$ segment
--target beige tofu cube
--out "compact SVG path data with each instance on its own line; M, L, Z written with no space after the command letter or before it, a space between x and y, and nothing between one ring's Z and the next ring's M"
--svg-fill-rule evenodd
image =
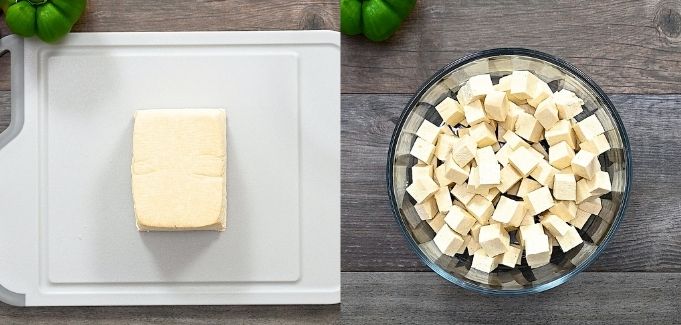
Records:
M497 163L495 153L492 147L491 146L488 146L477 149L475 159L478 165L485 163Z
M581 142L585 142L589 141L593 139L597 136L605 132L603 126L595 115L592 115L575 124L573 128L577 137Z
M514 167L507 165L501 169L500 174L500 183L497 187L498 190L503 193L507 193L509 189L519 182L522 178L522 176Z
M595 198L588 200L584 201L578 205L578 209L583 211L588 212L591 214L598 215L600 212L602 208L602 202L600 198Z
M569 146L567 142L563 141L558 143L554 145L549 147L549 163L556 168L560 169L565 168L571 165L571 162L575 155L573 149Z
M542 185L534 180L529 178L523 178L521 181L517 192L516 195L520 197L524 197L531 192L542 187Z
M504 121L499 123L506 131L510 131L514 130L518 115L519 112L524 111L518 107L515 103L511 102L509 102L509 106L506 118ZM504 136L504 132L499 135Z
M447 174L446 165L443 164L435 168L434 174L435 174L434 180L438 183L438 187L443 186L448 186L455 182L454 181L454 180L448 177Z
M578 229L582 229L583 227L589 219L591 215L591 213L578 209L577 211L577 215L574 219L570 221L570 224Z
M505 139L506 145L504 146L509 146L511 150L516 150L520 147L524 147L528 149L531 148L530 144L529 144L515 133L512 131L506 131L506 132L503 136L504 141Z
M509 157L513 150L508 144L504 144L495 154L496 158L498 162L504 166L507 166L509 162L508 161Z
M453 204L453 203L449 189L447 186L442 186L434 193L434 199L437 205L438 211L445 213L449 211Z
M429 162L433 156L434 151L436 147L431 143L419 137L416 139L410 152L411 155L424 162Z
M552 96L559 112L559 119L570 119L577 115L583 111L582 106L584 104L583 100L577 97L576 94L566 89L562 89L554 94Z
M476 222L471 228L470 231L470 235L478 241L479 239L479 233L482 226L482 224Z
M440 187L430 178L423 177L414 180L406 189L407 193L418 203L420 203L431 197Z
M501 146L498 142L491 145L491 146L493 149L496 155L496 151L497 153L501 148Z
M576 216L577 211L577 207L574 201L556 201L554 205L549 209L549 212L556 215L566 222L573 220Z
M551 188L553 187L554 180L554 176L559 172L555 167L551 166L548 162L544 160L540 160L535 169L531 172L530 176L531 176L543 186Z
M540 143L533 143L531 146L532 152L535 152L541 155L540 158L541 159L549 160L549 155L548 153Z
M416 135L421 138L434 145L436 142L440 133L440 127L435 125L428 120L424 120L418 129Z
M479 178L479 167L477 166L472 166L470 170L468 180L468 190L471 191L475 192L475 189L477 189L480 187Z
M544 130L542 126L539 122L533 115L523 112L519 112L514 130L517 135L526 140L531 142L535 142L539 141L542 135Z
M497 143L497 138L494 132L495 129L488 123L479 123L472 126L469 131L470 135L476 143L477 147L481 148L486 146L490 146Z
M525 214L520 224L521 228L523 226L526 226L536 224L534 216L526 208L525 210ZM524 204L524 208L525 207L528 205Z
M529 175L537 165L540 160L536 156L531 154L527 148L521 146L513 151L509 156L509 163L524 177Z
M457 135L461 138L462 138L469 135L469 126L465 120L464 120L459 123L464 127L462 128L458 128L457 131Z
M471 236L471 237L466 247L469 255L474 255L477 251L481 251L482 249L478 241L475 237Z
M591 199L596 198L600 195L594 194L591 192L591 188L589 184L589 180L586 179L582 179L577 182L576 199L575 203L578 204L582 203L584 201L589 200Z
M555 123L559 121L558 115L558 111L556 107L555 103L552 98L547 98L540 103L537 107L534 113L534 116L537 120L542 125L544 129L549 129L553 127Z
M507 266L513 268L517 264L521 264L517 261L521 261L522 247L515 245L509 245L505 253L502 254L499 264Z
M576 228L570 227L566 234L560 236L556 236L556 240L557 240L563 252L568 252L568 251L582 243L583 241Z
M553 95L553 93L548 85L548 84L537 78L538 79L535 86L534 92L531 98L527 99L527 103L533 107L537 107L543 101Z
M485 162L479 165L479 183L481 186L488 185L499 185L501 182L501 176L500 167L495 158L494 162Z
M545 234L543 226L539 223L535 223L533 217L532 221L520 226L517 233L517 239L521 246L525 246L524 238L529 238L534 236L543 235Z
M499 258L495 257L491 257L486 254L483 250L477 250L473 255L473 260L471 266L472 269L478 270L486 273L490 273L498 267Z
M477 145L470 136L461 138L454 146L452 153L452 159L461 167L466 166L470 161L474 159L477 148Z
M492 91L488 93L487 92L484 103L484 108L486 113L488 117L494 120L502 122L505 121L509 108L509 101L506 92L502 91Z
M569 230L571 228L564 220L557 216L553 214L549 214L542 217L541 223L548 232L554 236L562 236L566 234Z
M606 134L600 134L588 141L580 143L580 149L589 151L597 155L601 154L611 149L611 147L605 135Z
M549 263L552 250L551 245L549 241L549 236L542 234L537 234L537 235L529 237L525 239L525 243L526 259L529 266L533 268L537 268L545 265Z
M462 235L468 234L472 226L476 223L476 219L465 210L457 206L453 206L447 214L445 218L445 221L451 229Z
M442 134L451 135L455 135L455 134L452 130L450 126L446 124L445 124L440 127L440 133Z
M527 99L531 98L535 91L535 88L538 78L527 71L513 71L510 76L511 76L510 89L510 93L514 98L527 100Z
M473 126L474 125L485 121L486 117L482 103L480 100L475 100L472 102L464 105L464 109L465 119L469 125Z
M480 195L475 195L466 205L467 210L477 219L479 223L484 225L488 223L489 219L493 213L494 209L493 203Z
M460 122L465 118L463 108L457 101L449 97L447 97L435 107L437 111L445 123L453 126Z
M510 236L501 224L491 224L480 227L479 242L485 252L489 256L496 256L504 253L510 245Z
M549 145L552 146L558 143L563 141L567 142L572 149L576 149L576 141L572 126L570 122L566 120L559 120L549 129L545 130L545 138Z
M475 196L475 193L468 191L467 186L468 186L467 182L462 184L455 184L451 190L450 192L454 195L455 198L465 205L466 204Z
M455 232L447 226L442 226L433 239L434 242L440 251L444 254L449 256L453 256L460 248L464 243L464 239L462 236Z
M453 183L460 184L464 183L467 179L469 175L470 171L470 167L467 165L463 168L458 165L451 156L446 162L437 168L444 166L444 176L445 178L453 181Z
M500 78L498 84L494 85L494 89L498 91L509 92L511 87L511 78L510 74Z
M500 196L500 191L495 187L491 188L490 188L487 194L483 195L486 199L492 202L496 205L495 200L496 198Z
M445 214L441 213L437 213L435 217L431 219L426 221L434 231L434 232L438 232L445 223L444 218L445 218Z
M501 196L498 203L492 216L492 220L496 221L506 226L514 227L518 227L522 221L525 214L525 207L524 203L520 201L516 201L504 196Z
M553 207L554 201L550 191L548 187L544 186L529 193L528 193L524 200L529 211L534 215L536 215Z
M431 178L432 180L433 174L433 169L431 165L424 165L426 164L420 165L418 164L411 167L412 179L415 179L424 177Z
M422 202L414 205L415 210L419 216L421 220L428 220L434 218L438 212L438 208L435 200L432 196Z
M574 174L565 174L559 173L554 175L553 195L556 200L576 200L576 180Z
M465 105L476 100L479 100L484 98L486 94L494 90L494 87L489 74L483 74L471 77L459 90L457 94L457 98L460 104Z
M434 154L437 159L441 161L445 161L451 155L453 147L459 140L457 136L441 133L440 133L436 144Z
M598 169L596 169L596 161L597 159L595 154L589 151L585 150L580 150L573 158L571 161L571 165L572 169L575 174L588 180L592 179Z

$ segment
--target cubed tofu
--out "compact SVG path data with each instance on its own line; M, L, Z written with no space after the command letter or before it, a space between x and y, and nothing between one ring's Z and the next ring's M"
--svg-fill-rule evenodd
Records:
M472 256L473 255L478 251L480 251L482 248L479 243L477 239L475 237L471 236L470 240L468 242L466 247L468 251L468 254Z
M500 78L498 84L494 85L494 89L498 91L509 92L511 87L511 75L507 75Z
M435 175L434 180L438 183L439 187L442 186L448 186L454 183L454 179L449 178L447 175L447 169L445 164L443 164L435 168L434 175Z
M504 196L501 196L498 203L492 216L492 220L499 222L505 226L515 227L519 227L525 214L525 207L523 201L516 201Z
M447 226L442 226L440 230L436 234L433 240L436 245L441 252L446 255L453 256L460 248L464 243L464 238L460 235L451 229Z
M546 160L540 160L536 167L530 174L530 175L543 186L551 188L553 187L554 180L554 176L558 173L557 169L549 164Z
M515 133L522 138L526 140L531 142L535 142L539 141L542 135L544 130L542 126L539 122L533 115L523 112L519 112L515 126Z
M534 113L534 116L544 129L549 129L553 127L555 123L559 121L558 115L558 111L556 107L555 103L552 98L547 98L540 103L537 107Z
M528 178L523 178L520 183L519 188L516 194L516 195L520 197L524 197L531 192L542 187L542 185L536 181L532 179Z
M541 155L541 159L549 160L549 155L548 153L541 144L542 143L534 143L531 145L531 149L535 150L533 152L539 153Z
M554 201L550 191L548 187L544 186L529 193L528 193L524 200L529 211L534 215L536 215L553 207Z
M496 256L504 253L510 245L510 236L501 224L491 224L480 227L479 242L485 252L489 256Z
M500 147L506 142L503 138L503 136L506 132L507 131L503 125L503 123L498 123L497 126L496 134L497 136L497 142L501 144Z
M449 189L447 186L441 186L438 190L434 195L434 199L437 205L437 209L441 212L445 213L449 211L453 204L453 203Z
M480 195L476 195L465 205L470 214L474 216L478 221L479 223L484 225L488 223L489 219L493 213L494 209L493 203Z
M452 159L461 167L466 166L470 161L474 159L477 148L477 145L470 136L460 138L460 140L454 146L452 152Z
M576 149L576 141L572 126L570 122L566 120L559 120L549 129L545 130L545 138L548 144L551 146L563 141L567 142L572 149Z
M515 184L508 189L505 193L506 194L517 196L518 196L517 194L520 186L520 182L516 182Z
M504 121L499 123L505 130L510 131L514 130L518 115L518 113L522 111L515 103L511 102L509 102L509 106L506 118ZM501 134L502 136L505 134Z
M535 91L536 81L537 83L538 78L527 71L513 71L510 76L511 76L510 87L510 94L514 97L518 99L525 100L531 98Z
M467 123L471 126L485 121L486 117L481 100L475 100L472 102L464 105L464 112Z
M475 159L478 165L485 163L497 163L495 153L492 147L490 146L485 146L487 147L483 147L476 150L476 154Z
M411 169L412 180L424 177L431 178L432 180L433 174L433 169L431 165L417 165L419 164L412 166Z
M505 146L509 146L511 150L515 150L519 148L520 147L524 147L528 149L531 148L531 145L521 138L515 133L514 132L509 130L503 135L503 139L507 142Z
M411 155L424 162L429 162L433 156L435 150L435 146L430 142L419 137L417 137L410 152Z
M445 218L445 221L451 229L462 235L468 234L472 226L476 223L476 219L465 210L457 206L453 206L447 214Z
M573 220L576 216L577 211L577 207L574 201L556 201L553 206L549 210L549 212L556 215L566 222Z
M565 174L559 173L554 175L553 195L556 200L576 200L576 180L574 174Z
M414 199L417 203L421 203L434 194L439 188L438 184L430 178L423 177L423 178L414 179L412 183L405 189Z
M493 162L486 161L478 166L479 172L479 183L481 186L488 185L500 185L501 181L500 165L496 162L495 158Z
M520 225L522 228L522 226L526 226L536 224L535 220L534 215L526 209L525 210L525 215L524 215ZM528 205L524 205L525 207Z
M468 191L467 186L468 186L467 182L462 184L455 184L451 190L450 192L454 195L455 198L465 205L466 204L475 196L475 193Z
M468 187L469 191L474 191L474 190L479 188L480 187L479 178L479 168L478 166L474 166L470 168L469 176L467 181L468 183Z
M457 101L449 97L447 97L435 107L437 111L445 123L453 126L462 121L465 117L464 113L463 108Z
M514 245L508 245L506 252L502 254L499 264L507 266L513 268L516 264L520 264L518 261L521 259L522 249L520 246Z
M522 176L514 167L507 165L501 169L500 174L500 183L497 187L498 190L503 193L507 193L509 189L521 180Z
M440 127L440 133L443 134L451 135L455 135L455 134L452 130L450 126L446 124L445 124Z
M498 267L499 259L498 257L491 257L486 254L483 250L477 250L473 255L473 260L471 266L472 269L478 270L486 273L490 273Z
M507 97L507 93L503 91L492 91L487 93L484 101L484 108L486 113L488 117L494 120L502 122L505 121L508 112L509 106L509 101Z
M536 234L536 235L525 238L525 253L527 262L529 266L533 268L537 268L545 265L550 262L551 251L551 246L549 242L549 236L542 234Z
M600 198L595 198L588 200L584 201L578 205L578 209L581 210L597 215L599 214L602 208L602 202Z
M509 156L509 162L523 177L528 176L537 165L540 160L536 156L531 154L527 148L521 146L513 151Z
M478 148L487 147L485 146L490 146L497 143L497 138L494 132L495 130L490 124L486 123L479 123L472 126L469 131L470 135L476 143Z
M575 174L588 180L592 179L597 171L595 163L597 159L595 154L589 151L585 150L580 150L573 158L571 161L571 165L572 169Z
M441 133L440 133L436 144L434 154L437 158L437 159L441 161L445 161L451 155L453 147L459 140L457 136Z
M524 238L527 238L539 235L545 235L543 225L534 222L534 218L532 218L532 222L528 222L525 224L520 226L516 234L517 240L521 245L525 247Z
M416 135L421 138L434 145L436 142L440 133L440 127L435 125L428 120L424 120L418 129Z
M458 165L454 160L453 157L449 157L446 161L442 166L444 166L444 176L448 179L453 181L453 183L460 184L464 183L467 179L470 172L470 167L467 165L463 168Z
M436 204L436 200L432 197L430 197L422 202L414 205L415 210L419 216L421 220L428 220L433 218L438 212L438 208Z
M571 225L578 229L582 229L583 227L589 219L591 215L591 213L578 209L577 212L577 216L572 220L570 222Z
M573 128L577 137L581 142L585 142L589 141L593 139L597 136L605 132L603 126L595 115L592 115L575 124Z
M571 228L564 220L557 216L553 214L549 214L542 217L541 223L548 232L554 236L562 236L566 234L569 230Z
M461 105L465 105L474 101L479 100L484 98L486 94L494 90L494 87L489 74L483 74L471 77L459 90L457 94L457 99Z
M508 166L508 160L509 156L512 151L512 150L509 145L505 144L495 153L496 158L498 162L504 166Z
M472 238L470 235L467 235L463 236L464 240L463 244L456 253L457 254L463 254L465 251L469 243Z
M593 196L594 195L600 196L608 193L612 191L610 179L608 172L602 171L598 171L591 180L588 181L589 190Z
M565 89L563 89L553 94L552 98L553 98L557 108L559 112L559 118L565 120L570 119L577 115L583 111L582 106L584 104L583 100L577 97L575 93Z
M583 241L576 228L570 227L566 234L560 236L556 236L556 240L557 240L563 252L567 252L582 243Z
M586 200L590 200L591 199L596 198L600 195L594 194L592 193L589 184L589 180L585 179L582 179L577 182L576 199L575 204L579 204Z
M560 169L565 168L571 165L571 162L575 155L574 150L569 146L567 142L563 141L549 147L549 163L554 167Z
M496 198L500 196L500 191L495 187L489 189L487 194L483 195L486 199L492 202L496 206L497 203L495 201Z
M527 99L527 103L537 108L539 104L546 99L552 96L554 94L550 88L547 83L546 83L541 80L537 80L534 91L531 98Z
M611 149L611 147L605 135L606 134L600 134L588 141L580 143L580 149L589 151L597 155L601 154Z

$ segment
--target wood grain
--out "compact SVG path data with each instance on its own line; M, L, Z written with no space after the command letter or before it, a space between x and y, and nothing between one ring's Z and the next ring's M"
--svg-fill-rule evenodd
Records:
M622 271L681 272L681 221L681 174L678 170L677 161L681 160L681 152L675 149L681 141L681 132L678 127L681 123L681 96L615 95L611 96L624 122L631 142L634 170L633 187L625 218L617 233L601 257L590 267L591 271ZM342 188L342 271L420 271L427 270L411 251L401 233L390 211L385 180L385 173L388 143L398 118L410 97L403 95L342 95L342 164L341 168Z
M540 294L521 297L496 297L480 295L457 287L433 273L390 272L352 273L343 273L342 284L342 322L350 324L496 324L503 323L526 324L644 324L669 324L674 322L681 304L677 298L681 293L681 273L583 273L564 285Z
M518 47L531 48L562 57L585 71L610 93L679 93L681 89L681 0L653 1L626 0L583 1L455 1L418 1L416 9L392 38L383 43L372 43L361 37L344 37L342 54L343 76L342 92L347 93L413 93L424 80L446 64L462 56L479 50L502 47Z

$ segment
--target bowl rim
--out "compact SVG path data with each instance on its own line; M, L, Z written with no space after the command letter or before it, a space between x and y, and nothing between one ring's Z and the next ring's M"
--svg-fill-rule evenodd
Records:
M632 181L632 162L630 146L624 125L614 105L602 89L584 72L561 58L535 50L523 48L494 48L471 53L451 62L440 69L421 85L404 108L392 134L389 146L386 172L387 186L392 213L410 247L425 265L448 281L466 289L487 295L502 296L512 296L532 294L542 292L556 287L566 282L585 269L599 257L615 233L624 216ZM620 207L607 233L594 252L581 263L567 273L546 283L533 287L508 290L482 287L456 277L443 269L428 258L421 250L408 231L399 211L394 193L393 174L393 165L397 141L409 113L414 109L425 92L438 82L447 74L463 65L481 59L503 55L513 55L529 57L546 61L568 71L591 88L609 111L614 120L622 139L626 168L626 179Z

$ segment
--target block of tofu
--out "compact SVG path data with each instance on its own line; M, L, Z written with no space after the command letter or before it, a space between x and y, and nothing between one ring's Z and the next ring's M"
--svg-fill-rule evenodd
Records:
M547 151L544 148L541 143L535 143L531 144L531 152L535 152L541 155L540 158L541 159L549 160L549 155Z
M437 159L441 161L445 161L451 154L453 147L459 140L456 136L443 133L440 133L436 144L434 154L437 158Z
M475 193L471 192L467 189L468 184L464 182L463 184L455 184L451 190L450 192L453 194L455 198L465 205L466 204L475 196Z
M507 75L500 78L497 85L494 85L494 90L499 91L508 92L510 91L511 83L511 75Z
M600 134L588 141L580 143L580 149L589 151L597 155L601 154L611 149L611 147L605 135L606 134Z
M469 191L473 191L478 188L480 187L479 178L479 170L478 166L472 166L470 170L469 176L467 181L468 183L468 187Z
M491 146L485 146L487 147L482 147L476 150L475 160L478 165L478 166L484 163L497 163L495 152Z
M539 103L534 113L534 116L537 120L542 125L544 129L549 129L553 127L555 123L559 121L558 115L558 111L556 107L555 103L552 98L548 98Z
M510 236L503 226L499 223L481 226L478 240L483 249L488 256L496 256L504 253L510 245Z
M486 199L492 202L496 207L496 203L497 204L495 200L500 196L500 191L495 187L491 188L490 188L487 194L483 195Z
M511 186L505 193L510 195L517 196L518 190L520 186L520 181L518 182L516 182L515 185Z
M465 119L467 123L471 126L485 121L486 117L482 103L480 100L476 100L464 105L464 109Z
M611 192L611 185L610 178L608 172L603 171L599 171L595 173L593 178L587 182L590 191L592 195L600 196L605 194Z
M556 201L553 206L549 210L549 212L556 215L566 222L570 221L576 217L577 207L574 201Z
M509 165L507 165L501 169L500 174L500 184L496 188L502 193L507 193L510 188L516 184L522 179L522 175L513 167Z
M503 138L503 136L507 131L503 125L503 123L497 123L497 128L496 133L497 137L497 141L500 145L500 147L506 142Z
M465 210L457 206L453 206L447 214L445 218L445 222L449 225L449 227L458 233L462 235L468 234L472 226L476 223L476 219Z
M451 135L455 135L455 134L452 130L450 126L446 124L445 124L440 127L440 133L443 134Z
M520 197L524 197L531 192L542 187L542 185L536 181L532 179L528 178L523 178L520 183L518 191L516 195Z
M525 247L524 238L527 238L539 235L545 235L543 225L534 222L534 218L532 218L532 222L527 222L527 224L520 226L516 235L518 242Z
M509 101L507 97L507 93L503 91L491 91L486 94L484 102L484 108L486 113L488 117L494 120L502 122L505 121L508 112L509 106Z
M476 218L480 224L487 224L494 210L494 207L492 203L481 195L476 195L465 205L470 214Z
M513 71L510 76L511 76L510 87L510 94L514 97L518 99L527 99L531 98L535 91L535 89L538 78L527 71Z
M501 149L501 145L497 142L491 145L491 146L493 149L496 155L496 151L497 152Z
M518 227L522 221L525 214L525 207L523 201L516 201L504 196L501 196L492 216L492 220L499 222L505 226Z
M445 213L449 211L453 204L449 190L448 186L442 186L434 193L434 199L437 205L438 211Z
M522 111L515 103L511 102L509 102L509 107L507 113L506 119L502 122L498 123L507 131L510 131L514 130L516 122L517 122L518 113ZM505 134L503 133L499 135L503 136Z
M536 224L534 216L526 208L525 211L525 215L524 215L522 220L520 226L526 226Z
M540 160L536 156L531 154L527 148L521 146L513 151L509 156L509 163L524 177L528 176L538 164Z
M449 97L447 97L435 107L444 122L452 126L453 126L460 122L465 118L463 108L460 103Z
M595 198L588 200L584 201L578 205L578 209L589 213L592 214L598 215L600 212L602 208L602 202L600 198Z
M474 101L477 100L483 99L487 93L494 90L494 87L489 74L483 74L471 77L459 90L457 94L457 99L461 105L465 105Z
M571 161L571 166L574 174L584 178L588 180L592 179L596 172L598 171L595 164L597 159L595 154L589 151L585 150L580 150L573 158Z
M506 131L506 133L502 136L506 143L506 146L509 146L511 150L515 150L519 148L520 147L524 147L528 149L531 148L530 144L529 144L512 131Z
M525 244L526 260L529 266L533 268L537 268L545 265L549 263L552 250L548 235L542 234L537 234L533 236L528 236L524 241Z
M440 133L440 127L435 125L428 120L424 120L418 129L416 135L420 138L434 145L436 142Z
M452 159L461 167L466 166L470 161L474 159L477 148L477 144L470 136L466 136L459 139L461 140L454 145L452 152Z
M464 183L468 178L470 171L469 165L467 165L463 168L458 165L454 160L453 157L449 157L442 166L444 166L444 176L448 179L453 181L453 183L460 184Z
M583 111L582 106L584 104L583 100L577 97L575 93L565 89L563 89L553 94L553 98L557 108L559 112L559 118L565 120L570 119L577 115Z
M492 161L486 161L478 165L479 173L479 183L481 186L490 185L500 185L501 181L500 165L496 162L496 158Z
M568 251L582 243L583 241L576 228L572 227L569 227L569 230L563 235L555 237L559 244L563 252L568 252Z
M582 179L578 181L577 180L576 197L575 203L578 204L582 203L584 201L589 200L595 198L596 198L600 195L594 194L591 192L591 188L589 185L589 180L585 179Z
M529 175L533 178L543 186L551 188L553 187L554 180L554 176L558 173L558 169L552 166L545 160L539 160L539 162L535 168Z
M461 236L464 238L464 242L463 244L456 253L457 254L463 254L467 248L468 245L472 238L470 235Z
M543 134L544 130L542 126L539 122L533 115L523 112L519 112L517 118L514 131L517 135L526 140L532 142L538 142Z
M445 223L444 218L445 218L445 214L441 213L437 213L435 217L431 219L426 221L430 226L436 233L440 230Z
M576 180L574 174L569 173L559 173L554 175L553 195L556 200L576 200Z
M436 245L440 251L444 254L449 256L453 256L463 245L465 241L463 237L444 224L436 234L433 240Z
M414 205L415 210L419 216L421 220L428 220L434 218L438 212L438 208L435 200L432 196L422 202Z
M597 136L605 132L603 126L595 115L592 115L577 123L573 127L576 135L580 142L584 142L589 141L593 139Z
M479 123L469 128L469 134L477 144L477 147L481 148L486 146L490 146L497 143L497 138L494 132L495 130L490 124L486 123Z
M483 249L478 249L473 255L473 260L471 266L472 269L478 270L486 273L490 273L498 267L499 261L499 257L491 257L486 254Z
M410 152L411 155L424 162L429 162L433 156L435 150L435 146L430 142L419 137L417 137Z
M430 178L423 177L413 180L412 182L406 189L407 193L418 203L422 202L433 195L439 188L438 184Z
M440 187L441 186L448 186L454 183L454 179L449 178L447 174L447 166L444 164L442 164L435 168L434 173L435 176L434 179Z
M138 230L143 231L215 230L222 231L226 226L226 118L225 111L221 109L150 109L135 112L132 146L131 182L134 208ZM186 136L177 137L178 133Z
M423 177L432 178L433 176L433 169L431 165L422 164L422 165L417 164L411 167L411 171L412 179L422 178Z
M469 135L469 126L466 121L465 118L464 120L459 123L464 127L462 128L458 128L456 134L461 138L462 138Z
M549 129L545 130L545 138L548 144L551 146L563 141L567 142L572 149L576 149L576 141L572 126L570 122L566 120L559 120Z
M507 266L513 268L517 264L521 264L518 262L521 258L522 248L516 245L508 245L506 252L502 254L500 259L499 264Z
M550 97L552 97L553 93L551 89L548 84L538 78L537 79L535 88L531 98L528 98L527 101L528 104L534 107L538 107L541 102Z
M508 159L512 151L511 147L509 145L505 144L504 144L495 154L497 161L504 166L508 166Z
M472 256L474 254L482 249L476 237L471 236L471 237L467 244L466 249L468 250L468 254Z
M553 207L554 201L550 191L548 187L544 186L529 193L524 198L527 208L534 216Z
M582 229L583 227L589 219L591 215L591 213L578 209L577 212L577 216L572 220L570 222L571 225L578 229Z
M557 216L553 214L549 214L542 217L541 223L548 232L554 236L562 236L566 234L569 230L571 228L564 220Z
M549 162L552 166L556 168L561 169L565 168L571 165L572 160L575 155L574 150L569 146L567 142L563 141L549 147Z

